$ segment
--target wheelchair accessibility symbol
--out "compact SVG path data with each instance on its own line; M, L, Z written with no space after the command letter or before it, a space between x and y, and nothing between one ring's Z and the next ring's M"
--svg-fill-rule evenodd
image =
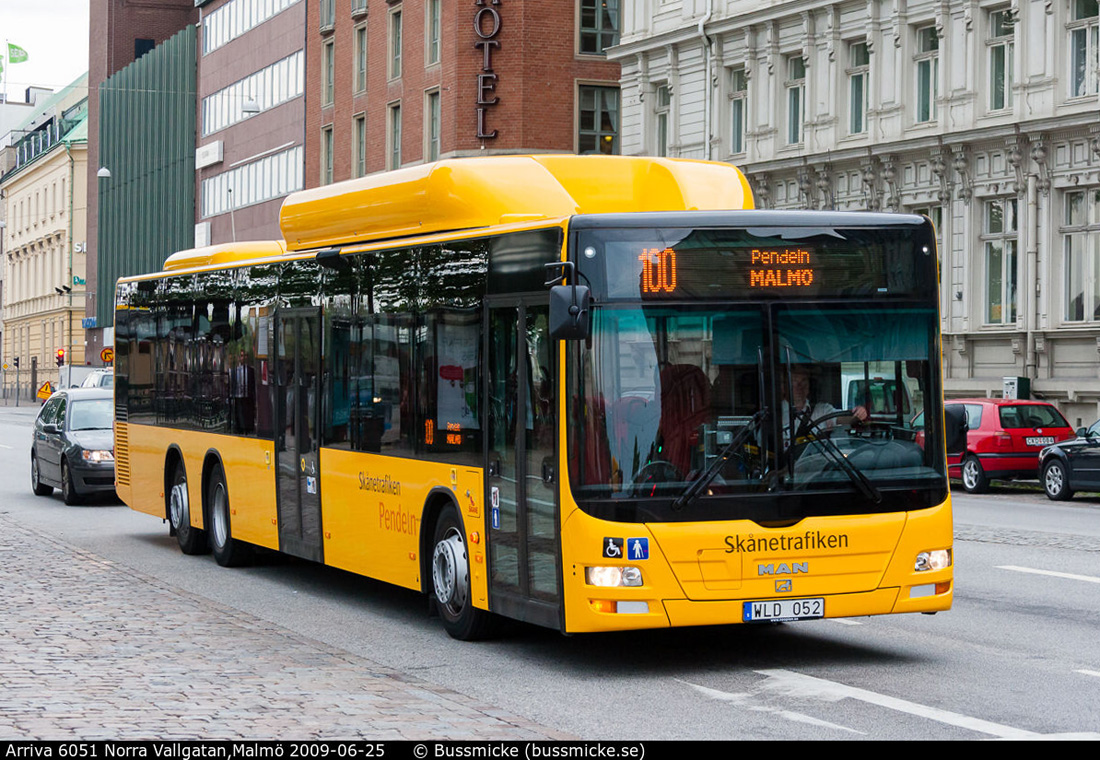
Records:
M617 538L605 537L603 547L603 556L606 558L621 559L623 556L623 538Z

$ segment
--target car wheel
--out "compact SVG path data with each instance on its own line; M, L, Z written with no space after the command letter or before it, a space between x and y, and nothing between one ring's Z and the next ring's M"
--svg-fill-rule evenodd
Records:
M494 627L494 616L473 606L469 570L469 557L460 519L453 508L448 507L439 515L434 532L431 574L433 599L448 634L457 639L467 641L482 639L491 634Z
M251 557L251 546L232 537L230 503L223 468L219 463L211 474L209 483L207 500L211 522L211 546L214 557L218 564L225 567L239 566L247 563Z
M175 534L179 547L184 554L191 555L203 554L208 550L205 531L191 525L186 471L182 462L177 462L172 477L172 486L169 492L167 508L170 526L170 532Z
M40 479L39 467L36 454L32 450L31 467L31 474L32 488L35 495L40 496L47 496L53 493L53 487L42 483Z
M961 474L962 483L965 490L970 493L983 493L988 491L989 483L981 464L977 457L973 455L968 455L962 463Z
M82 496L77 490L72 478L71 472L66 460L63 459L61 463L61 490L63 499L66 505L76 505L80 504L82 500Z
M1046 464L1043 470L1042 482L1045 493L1052 500L1067 500L1073 497L1073 491L1069 486L1068 470L1062 461L1055 459Z

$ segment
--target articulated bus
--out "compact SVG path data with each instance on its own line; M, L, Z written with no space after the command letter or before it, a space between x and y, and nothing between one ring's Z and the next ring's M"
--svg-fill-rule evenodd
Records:
M242 565L260 546L428 594L448 633L461 640L485 637L502 616L572 633L715 624L750 623L947 610L952 602L952 519L946 472L935 245L930 221L911 215L755 210L745 176L728 164L653 158L540 155L453 159L298 192L286 198L279 217L283 240L228 244L174 253L159 273L120 279L116 299L116 473L118 493L133 509L163 518L187 555L212 551L219 565Z

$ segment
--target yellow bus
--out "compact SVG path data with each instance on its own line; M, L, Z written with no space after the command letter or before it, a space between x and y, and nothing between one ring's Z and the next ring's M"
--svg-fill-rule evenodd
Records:
M243 564L259 546L427 593L449 634L460 639L483 638L503 616L573 633L711 624L748 623L947 610L952 600L952 522L946 469L935 248L931 222L910 215L754 210L745 176L728 164L654 158L539 155L448 160L294 193L279 215L283 240L220 245L172 254L162 272L119 280L116 302L116 476L118 493L133 509L163 518L187 555L211 551L222 566Z

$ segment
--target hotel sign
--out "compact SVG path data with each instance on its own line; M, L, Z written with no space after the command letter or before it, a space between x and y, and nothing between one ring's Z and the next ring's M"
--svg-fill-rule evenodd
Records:
M477 96L476 103L477 125L477 139L494 139L498 133L496 129L489 131L486 126L486 116L488 107L499 103L499 98L495 94L498 77L493 68L493 52L500 49L501 43L497 38L501 30L502 20L498 8L501 4L501 0L475 0L476 11L474 15L473 24L477 40L474 46L482 52L482 63L481 70L477 76Z

